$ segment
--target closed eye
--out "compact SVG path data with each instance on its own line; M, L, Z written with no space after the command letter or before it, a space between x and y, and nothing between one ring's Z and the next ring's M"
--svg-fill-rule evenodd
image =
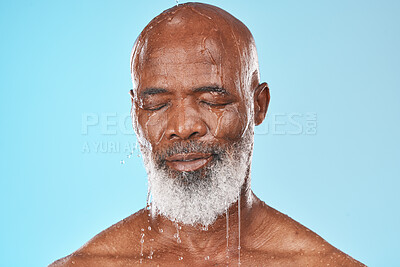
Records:
M217 107L215 108L221 107L221 108L232 103L233 102L217 103L205 101L204 100L199 102L201 103L211 107Z
M154 107L144 107L145 110L151 111L155 111L160 110L166 106L168 105L166 104L160 104L162 105L158 105Z

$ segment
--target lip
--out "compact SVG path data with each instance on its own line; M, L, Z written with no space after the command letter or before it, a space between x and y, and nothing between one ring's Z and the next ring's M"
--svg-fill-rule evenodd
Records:
M212 158L212 154L210 153L185 153L183 154L176 154L172 156L167 157L166 160L166 164L173 169L177 171L186 172L194 171L199 169L203 167L208 164L211 160Z

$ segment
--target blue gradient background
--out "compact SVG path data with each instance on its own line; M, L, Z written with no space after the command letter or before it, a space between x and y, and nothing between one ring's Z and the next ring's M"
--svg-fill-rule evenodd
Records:
M335 246L370 266L398 266L399 236L400 120L399 1L205 1L221 7L243 21L253 33L257 44L262 79L271 85L271 101L267 122L256 131L252 178L253 189L262 200L313 230ZM1 217L0 226L0 266L45 266L77 249L97 233L144 207L147 193L146 175L139 157L127 158L126 144L135 144L135 138L127 120L124 127L123 119L129 114L130 102L128 91L131 87L129 65L131 46L143 27L161 11L174 5L175 1L1 1L0 6L1 55L0 130L1 175L0 188ZM316 114L317 133L307 134L307 113ZM98 143L120 145L120 151L113 152L111 148L96 152L92 147ZM100 120L97 124L86 128L84 117L89 114ZM86 143L91 151L83 151Z

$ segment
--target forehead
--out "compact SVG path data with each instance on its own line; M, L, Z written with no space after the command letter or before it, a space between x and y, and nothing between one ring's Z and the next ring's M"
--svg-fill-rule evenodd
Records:
M175 86L189 87L199 83L211 83L221 85L232 86L236 82L237 76L235 73L238 67L229 60L221 49L213 42L206 41L202 44L196 43L191 40L183 45L178 43L152 49L152 51L147 53L146 58L138 66L137 70L139 81L139 86L145 84L152 83L153 86L164 86L162 87Z
M175 16L167 20L167 19L160 23L137 40L137 46L133 60L133 75L137 85L136 89L140 90L144 87L187 87L202 86L212 84L218 85L231 90L239 89L243 74L240 51L242 51L236 42L232 40L231 30L222 25L216 26L210 22L202 23L195 21L197 23L184 22L187 18L179 16Z

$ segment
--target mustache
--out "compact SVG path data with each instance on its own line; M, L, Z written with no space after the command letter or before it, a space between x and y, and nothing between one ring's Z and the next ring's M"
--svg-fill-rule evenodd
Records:
M208 153L213 155L215 159L220 159L226 152L226 148L224 145L220 145L209 143L199 141L191 140L192 141L176 142L155 152L155 158L158 163L165 163L167 157L172 156L176 154L195 153Z

